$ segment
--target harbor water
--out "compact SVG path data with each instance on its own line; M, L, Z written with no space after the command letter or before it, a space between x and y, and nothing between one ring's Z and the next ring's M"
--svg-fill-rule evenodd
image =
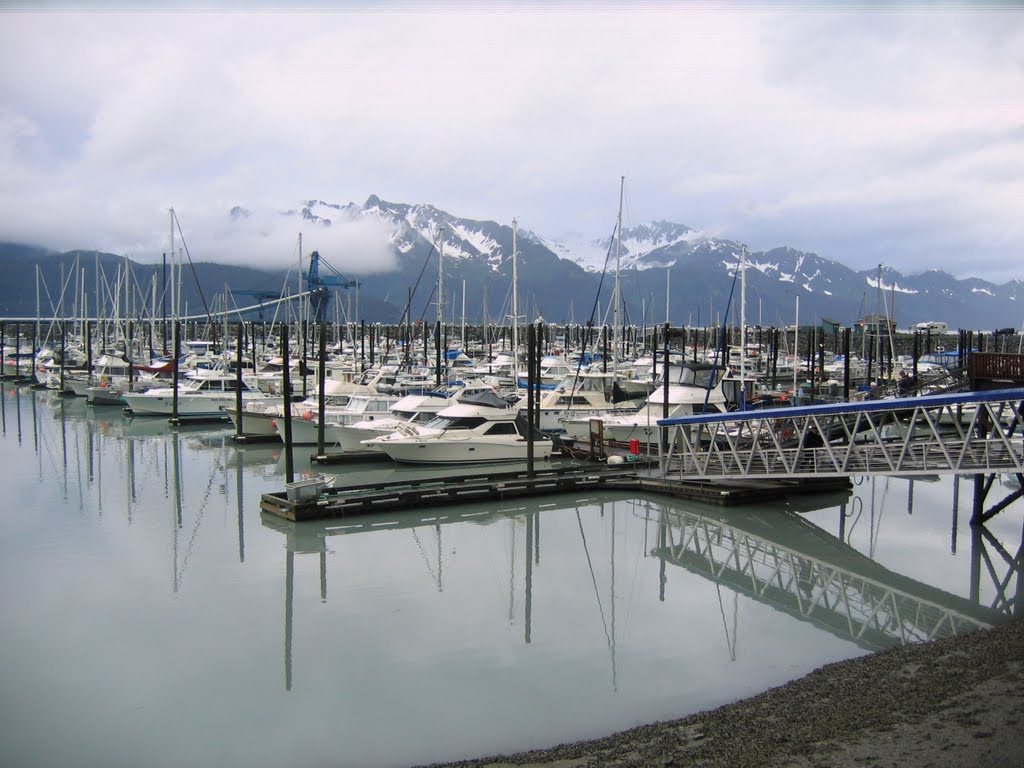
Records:
M1004 621L1023 581L1008 562L1021 550L1022 503L1012 505L978 532L969 526L973 482L948 478L855 478L851 491L729 509L652 495L561 495L293 525L260 512L260 495L285 487L283 446L236 446L229 425L177 426L3 382L0 448L6 501L0 514L0 590L4 610L0 675L0 763L6 766L408 766L551 746L702 711L784 684L827 663ZM340 484L436 475L438 470L377 463L328 468ZM295 449L297 471L309 472L308 448ZM989 499L998 500L1016 487L1004 477Z

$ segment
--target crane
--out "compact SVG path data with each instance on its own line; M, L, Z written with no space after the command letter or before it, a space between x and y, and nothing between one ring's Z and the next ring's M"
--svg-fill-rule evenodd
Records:
M313 321L318 323L325 321L326 309L330 296L330 289L339 287L346 289L358 287L358 283L345 277L319 255L319 251L315 250L311 253L307 279L307 289L310 294L310 304L312 311ZM320 275L321 261L325 268L332 273L325 276Z

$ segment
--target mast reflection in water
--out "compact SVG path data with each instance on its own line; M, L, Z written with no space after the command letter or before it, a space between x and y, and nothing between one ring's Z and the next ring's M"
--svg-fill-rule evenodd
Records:
M955 515L954 482L878 478L855 485L852 493L735 510L623 495L566 496L297 525L259 514L258 497L283 486L283 459L279 447L235 447L229 428L170 428L163 420L128 420L121 412L6 384L0 409L7 497L0 540L6 652L0 661L4 698L0 737L7 764L403 765L513 751L599 735L712 707L788 681L830 661L1000 622L1020 605L1021 514L1009 509L976 533ZM422 476L424 471L381 464L358 468L359 481Z

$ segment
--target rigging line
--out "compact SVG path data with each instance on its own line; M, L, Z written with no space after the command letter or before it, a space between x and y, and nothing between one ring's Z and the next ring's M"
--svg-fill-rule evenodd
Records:
M423 546L414 527L410 529L416 545L425 563L432 580L437 581L438 577L435 573Z
M217 475L216 470L224 470L224 465L218 462L214 466L205 490L188 544L187 543L178 574L178 581L182 581L194 544L197 534L205 513L206 507L209 501L214 479Z
M213 322L203 289L198 277L178 219L176 213L172 207L171 211L184 249L189 262L191 271L206 314L209 323L212 328L213 345L218 345L218 336L216 324Z
M618 226L617 222L610 237L606 256L591 312L590 317L587 323L582 346L573 380L573 384L570 394L569 401L571 409L575 393L578 387L584 358L586 351L591 344L591 336L595 329L593 325L595 317L597 313L603 285L612 251Z
M436 245L433 241L421 268L420 272L411 292L403 309L403 311L398 323L399 329L405 323L407 323L407 317L411 308L412 300L415 295L431 257L435 250ZM385 356L390 352L393 340L389 338L384 351Z
M724 342L729 313L734 293L735 287L740 271L740 266L738 263L734 273L726 308L723 317L719 342L716 346L716 349L711 373L705 393L703 409L706 413L710 395L710 392L717 375L719 360ZM743 396L741 392L741 403Z
M720 585L716 581L716 588L720 610L720 614L723 622L723 628L726 636L727 646L731 661L736 662L736 656L734 642L734 637L730 635L728 624L725 614Z
M579 510L577 509L576 513L578 524L593 585L606 638L609 649L612 645L612 641L608 631L607 621L604 614L603 605L601 601L597 583L585 535Z

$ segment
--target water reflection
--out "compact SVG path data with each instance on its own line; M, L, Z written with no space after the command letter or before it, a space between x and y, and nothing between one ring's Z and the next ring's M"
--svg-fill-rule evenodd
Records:
M9 614L0 683L20 696L4 702L0 738L21 764L223 764L248 765L398 765L464 758L588 737L709 708L787 681L825 664L882 647L998 622L1021 605L1022 520L1016 510L969 534L951 516L970 483L879 478L858 483L851 492L727 510L651 496L558 496L294 525L258 512L261 493L281 490L284 470L279 446L234 446L230 427L170 426L26 389L5 386L0 410L4 431L0 456L11 479L0 544L0 596ZM371 465L334 469L350 484L401 475L400 467Z
M852 641L867 650L877 650L897 644L921 642L990 626L1006 618L993 610L893 572L812 524L788 514L753 514L734 510L723 516L674 510L663 512L661 526L662 544L652 552L663 560L772 607L795 618Z

